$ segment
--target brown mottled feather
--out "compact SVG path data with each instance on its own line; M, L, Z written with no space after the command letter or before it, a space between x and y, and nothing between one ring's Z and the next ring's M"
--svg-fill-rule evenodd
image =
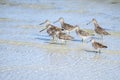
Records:
M65 33L60 32L58 35L59 39L68 40L72 40L75 39L71 36Z
M108 47L100 43L96 42L95 42L93 43L92 44L92 45L95 49L100 48L106 48Z
M48 30L47 28L47 33L51 36L57 34L54 32L59 31L60 31L61 33L62 29L57 27L53 25L50 25L51 26ZM49 26L49 25L48 25L48 26Z
M76 31L76 33L82 36L89 36L89 33L80 29Z
M65 23L63 23L62 25L62 29L63 28L66 30L70 30L68 31L75 29L73 28L77 28L75 26Z
M95 27L95 31L97 34L106 35L110 35L110 33L109 33L106 31L104 31L106 30L101 27L96 23L94 23Z

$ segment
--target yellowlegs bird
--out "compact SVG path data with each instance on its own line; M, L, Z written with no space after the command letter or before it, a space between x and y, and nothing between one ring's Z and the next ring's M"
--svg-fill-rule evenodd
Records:
M69 40L73 40L75 38L63 32L56 31L56 36L61 40L65 42L66 45L66 41Z
M74 31L78 28L77 27L64 22L64 18L61 17L56 21L53 23L60 22L61 23L61 27L65 30L68 32L66 33L71 33L69 32Z
M53 25L51 25L49 20L46 20L46 21L40 24L40 25L45 24L46 24L46 28L40 31L41 32L47 29L47 32L49 35L50 36L53 38L54 41L56 34L55 33L56 31L61 32L63 29L57 27Z
M101 49L103 48L107 48L108 47L104 45L98 42L97 42L93 39L91 39L92 45L95 49L98 49L98 51L96 52L101 53Z
M80 28L78 25L75 26L79 28L77 29L76 30L76 34L80 36L82 38L82 42L83 42L87 39L91 37L91 35L87 32L81 29Z
M106 31L104 31L106 30L101 27L100 26L97 22L96 19L93 18L92 21L91 20L88 24L87 22L87 26L89 24L92 22L94 23L95 29L94 29L96 33L97 34L101 35L102 39L103 37L103 35L109 35L111 34Z

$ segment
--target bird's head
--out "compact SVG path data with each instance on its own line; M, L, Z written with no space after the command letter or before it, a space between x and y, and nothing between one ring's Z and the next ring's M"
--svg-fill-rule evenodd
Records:
M65 18L61 17L59 19L54 22L54 23L58 22L63 23L64 21L64 19Z
M45 21L39 24L40 25L46 24L46 25L50 24L50 21L49 20L45 20Z

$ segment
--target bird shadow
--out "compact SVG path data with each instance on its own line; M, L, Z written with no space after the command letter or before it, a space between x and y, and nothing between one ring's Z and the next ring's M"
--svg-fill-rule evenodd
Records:
M42 37L49 37L49 35L38 34L34 34L37 36Z
M50 41L50 39L44 38L40 38L36 37L35 39L45 41Z
M102 54L97 51L89 50L83 50L90 53L94 53L94 56L90 59L99 60L104 57L101 55Z
M77 42L82 42L82 40L74 39L75 40L71 40Z
M37 38L39 37L35 38L35 39L45 41L44 43L52 44L57 45L67 45L63 43L58 43L51 40L52 39L42 38Z
M101 37L98 37L95 36L91 37L92 39L101 40Z
M100 53L98 51L90 50L88 50L84 49L84 51L92 53Z
M52 42L44 42L46 43L56 45L67 45L63 43Z

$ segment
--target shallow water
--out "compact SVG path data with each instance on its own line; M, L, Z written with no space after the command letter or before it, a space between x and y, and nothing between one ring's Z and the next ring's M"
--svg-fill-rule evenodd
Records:
M78 1L70 0L62 0L58 1L54 0L43 0L45 1L37 0L0 0L0 12L1 10L0 19L0 79L5 80L61 80L115 80L119 80L120 78L120 47L119 49L120 43L120 26L119 28L120 22L120 0L108 0L104 1L94 0L76 0ZM44 28L44 25L39 27L39 23L49 19L52 23L60 17L64 17L66 22L75 25L79 25L83 29L93 34L94 24L86 25L92 18L96 18L100 25L112 34L109 36L105 36L103 41L97 39L97 41L101 42L108 46L108 49L103 49L101 54L95 53L92 47L90 42L86 43L81 43L81 38L77 36L73 31L71 34L76 39L72 41L68 41L67 45L63 45L60 41L58 43L54 44L51 43L51 39L46 31L39 33L40 30ZM53 25L61 26L57 23ZM97 37L99 36L94 36Z

